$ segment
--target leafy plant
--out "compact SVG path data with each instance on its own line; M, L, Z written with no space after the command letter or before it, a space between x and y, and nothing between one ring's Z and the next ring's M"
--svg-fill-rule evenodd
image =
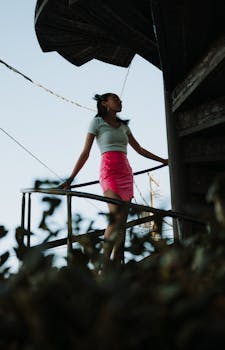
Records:
M224 348L225 342L225 230L220 226L217 231L207 230L204 235L196 232L194 236L179 242L170 243L165 239L154 240L150 232L143 236L137 235L133 229L127 250L135 254L141 254L149 249L149 255L138 262L133 259L119 267L111 263L103 275L97 274L97 262L101 257L101 241L97 235L83 236L74 250L67 266L56 268L53 263L54 255L45 255L40 247L27 249L18 241L18 256L23 257L18 273L12 274L6 273L8 253L1 255L0 304L0 349L9 350L70 349L102 349L115 350L136 349L178 350ZM3 237L7 230L1 226L0 233Z

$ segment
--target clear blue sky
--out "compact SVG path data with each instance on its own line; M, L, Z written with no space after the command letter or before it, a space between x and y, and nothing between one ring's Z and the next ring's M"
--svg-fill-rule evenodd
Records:
M68 176L82 148L88 125L94 113L65 102L47 93L6 68L0 64L1 127L13 136L58 174L62 178ZM34 29L34 11L37 0L26 0L20 1L9 0L0 2L0 58L41 84L68 98L88 107L95 108L95 101L91 100L95 93L114 92L120 95L127 69L118 67L94 60L80 67L74 66L56 53L43 53L38 43ZM134 135L142 146L163 157L167 158L167 145L162 75L161 71L148 62L136 55L132 63L123 97L123 110L119 117L131 119L130 126ZM0 252L13 245L13 229L20 224L21 188L32 187L35 179L56 179L50 172L21 149L0 131L0 160L1 164L0 199L0 225L5 225L11 234L2 242ZM98 179L100 156L96 143L92 150L89 160L78 176L77 182L84 182ZM156 206L161 208L170 209L169 175L167 168L156 172L152 175L160 184L161 197L156 200ZM106 205L95 202L94 204L84 200L74 200L74 212L79 212L83 215L95 218L99 209L106 211ZM160 164L142 157L129 148L128 155L133 171L139 171ZM35 195L32 214L32 228L35 232L37 223L40 219L41 211L45 209L39 198ZM149 202L149 183L147 175L140 175L134 179L144 198ZM79 190L102 194L99 186L94 186ZM138 203L143 203L138 192L135 187L135 197ZM65 222L64 212L57 216Z

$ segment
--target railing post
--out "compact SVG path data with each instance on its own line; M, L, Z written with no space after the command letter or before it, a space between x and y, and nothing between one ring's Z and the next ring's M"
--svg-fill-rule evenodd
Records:
M30 244L31 228L30 230L31 224L31 193L29 193L28 196L28 210L27 225L27 247L30 248Z
M26 193L23 192L22 198L21 213L21 221L22 237L22 242L24 241L24 237L25 223L25 215L26 199Z
M67 226L68 230L67 245L67 255L68 263L69 263L71 256L73 247L72 244L72 206L71 195L67 194Z

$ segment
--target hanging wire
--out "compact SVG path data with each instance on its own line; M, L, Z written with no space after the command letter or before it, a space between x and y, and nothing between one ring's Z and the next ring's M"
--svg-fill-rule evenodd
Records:
M143 203L147 205L148 207L148 204L144 197L143 196L142 192L141 191L135 181L134 179L134 184L136 189L138 192L140 196L143 201Z
M122 98L126 85L130 71L131 66L131 62L130 65L128 67L125 78L123 84L120 96L120 98ZM144 202L147 206L148 205L144 197L143 196L141 191L135 181L134 179L134 185L140 196L143 201L143 204ZM134 196L134 200L137 202L135 197Z
M11 139L26 152L31 156L43 166L47 169L61 181L64 181L58 174L43 162L36 156L30 151L22 144L11 135L5 130L4 129L0 127L0 130ZM86 200L91 206L100 211L101 211L101 209L89 200L87 198Z
M5 130L4 129L0 127L0 130L16 143L18 145L26 152L31 156L43 166L47 169L53 174L61 181L63 181L63 179L54 171L50 168L36 156L30 151L22 144L18 141L11 135Z
M36 156L30 151L22 144L11 135L5 130L4 129L0 127L0 130L12 140L20 147L37 161L43 166L47 169L61 181L64 181L64 179L63 179L53 170L43 162ZM87 199L85 199L90 205L99 211L101 211L101 209L91 201Z
M123 84L122 89L120 94L120 98L122 98L126 85L129 74L130 73L131 63L130 64L128 67L125 78Z
M9 69L18 74L24 78L31 83L37 86L42 89L58 98L59 98L71 104L75 105L80 108L81 108L94 112L96 112L96 110L82 105L61 95L47 88L41 84L37 82L36 82L24 74L0 59L0 63L7 67Z

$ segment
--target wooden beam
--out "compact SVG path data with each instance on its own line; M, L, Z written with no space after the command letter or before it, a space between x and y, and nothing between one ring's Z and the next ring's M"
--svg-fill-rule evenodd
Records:
M198 64L194 67L186 78L173 90L172 95L172 111L175 112L182 104L200 85L219 65L221 63L225 60L225 36L224 36L214 43L208 52Z
M178 112L176 118L176 122L178 133L180 137L192 134L209 128L218 125L225 123L225 97L219 99L209 102L211 103L204 104L194 109L189 110L182 112Z

